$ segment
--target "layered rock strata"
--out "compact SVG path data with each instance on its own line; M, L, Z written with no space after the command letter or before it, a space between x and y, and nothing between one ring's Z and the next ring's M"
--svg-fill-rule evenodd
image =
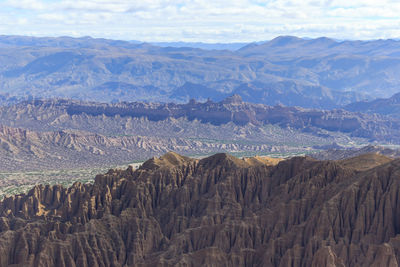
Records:
M239 127L247 125L254 125L258 126L270 124L285 128L292 128L319 136L328 132L337 132L349 134L354 137L365 138L373 140L399 141L400 120L375 114L366 114L351 112L343 110L327 110L305 109L298 107L287 107L279 105L273 106L243 102L240 96L234 95L219 102L208 101L201 104L193 100L186 104L166 103L124 102L113 104L56 99L27 101L15 105L0 108L0 123L10 126L34 129L45 129L49 130L70 129L86 130L106 134L122 134L131 133L138 130L133 123L145 124L136 120L143 117L154 125L161 121L185 119L218 126L225 125L231 123Z

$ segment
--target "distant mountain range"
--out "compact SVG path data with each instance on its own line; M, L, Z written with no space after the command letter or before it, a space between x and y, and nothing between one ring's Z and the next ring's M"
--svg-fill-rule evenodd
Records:
M374 146L370 145L360 148L356 148L340 149L340 148L324 150L319 152L310 154L310 156L319 160L341 160L353 157L356 157L365 154L378 154L383 155L387 157L394 158L400 158L400 149L394 149L386 147Z
M389 98L381 98L371 101L367 101L355 102L345 106L344 109L355 112L361 112L365 113L387 115L394 117L400 118L400 93L398 93Z
M388 97L398 92L400 84L400 42L396 40L352 41L337 41L329 38L305 39L288 36L278 37L270 41L245 45L237 44L216 46L187 43L158 44L164 47L143 43L102 39L61 37L55 38L41 38L18 36L0 36L0 92L7 98L25 99L31 97L61 97L108 102L129 101L185 102L190 99L219 101L232 94L238 94L246 101L271 105L279 104L312 108L328 109L337 108L357 101ZM232 46L237 45L237 50Z
M0 36L0 266L315 266L397 266L400 258L400 148L400 42L395 40L357 41L338 41L327 38L307 39L285 36L266 42L247 44L162 43L154 44L89 38L41 38L14 36ZM130 163L126 170L115 168L94 177L93 171Z
M178 47L182 48L183 47L198 48L206 50L229 50L234 51L239 49L249 44L247 43L215 43L193 42L151 42L150 44L161 47ZM141 43L136 41L135 43Z
M306 109L297 107L273 106L244 102L239 95L234 95L218 102L209 101L199 102L193 100L186 104L166 103L124 102L112 104L108 103L88 102L64 99L32 100L0 108L0 123L13 127L19 127L42 131L49 131L69 129L88 131L105 135L126 135L139 134L145 136L163 136L229 139L234 140L241 136L244 141L266 141L268 133L261 133L261 129L268 124L281 129L292 129L298 131L298 134L305 133L329 139L340 133L357 138L364 138L369 141L400 142L400 120L384 116L356 113L343 110L328 110ZM227 124L235 127L254 128L240 134L221 131ZM188 128L183 126L183 122L193 125ZM209 129L204 131L205 127Z

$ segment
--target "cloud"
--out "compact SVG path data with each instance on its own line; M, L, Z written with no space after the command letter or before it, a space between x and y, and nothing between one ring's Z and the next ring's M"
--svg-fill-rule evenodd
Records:
M6 1L3 5L7 6L5 7L10 7L18 9L22 9L34 11L45 10L46 8L46 6L44 2L37 0L21 0L17 1L13 0L8 0L10 1Z
M255 41L271 39L279 35L292 35L312 37L325 36L342 39L361 39L394 38L400 37L398 28L400 24L400 4L393 0L349 0L238 0L234 1L222 0L143 0L139 1L119 0L8 0L0 2L0 29L3 34L38 35L54 36L65 35L103 37L107 38L149 41L199 41L216 42Z

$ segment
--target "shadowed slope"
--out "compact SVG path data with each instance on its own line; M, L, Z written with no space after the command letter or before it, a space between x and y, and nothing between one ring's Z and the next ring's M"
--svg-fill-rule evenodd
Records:
M306 157L296 157L282 161L273 167L262 164L252 164L226 154L219 154L200 160L187 159L171 152L162 157L149 160L135 172L130 168L124 171L111 170L106 174L97 176L94 185L85 185L78 183L67 189L59 186L37 186L27 194L6 198L0 204L0 266L14 264L18 266L265 266L396 266L400 245L398 238L400 226L399 190L400 186L400 160L395 160L364 171L357 171L347 167L346 162L319 161Z
M384 155L382 155L378 153L366 153L368 154L364 154L350 158L338 161L341 164L345 167L350 168L352 168L360 171L365 170L367 170L375 167L389 162L393 160L393 158L388 157Z

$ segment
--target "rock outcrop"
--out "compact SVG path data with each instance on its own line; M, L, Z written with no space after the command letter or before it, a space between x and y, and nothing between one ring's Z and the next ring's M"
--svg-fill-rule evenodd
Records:
M33 129L45 129L49 130L62 129L73 129L84 130L106 134L125 134L137 131L138 126L132 126L132 120L144 118L154 124L158 122L169 120L186 119L190 121L199 121L203 125L209 124L219 126L231 123L239 127L250 125L274 125L284 128L289 128L319 136L329 137L328 132L339 132L355 137L379 140L399 142L400 120L375 114L371 115L340 110L325 110L305 109L297 107L273 106L243 102L240 96L234 95L219 102L208 101L200 103L193 100L186 104L166 103L124 102L113 104L54 99L46 100L35 100L23 102L19 104L0 108L0 123L7 125ZM135 124L144 124L144 122L135 122ZM99 122L106 124L99 127Z
M274 164L253 164L226 154L219 154L199 160L183 157L174 153L169 153L159 158L150 159L137 170L111 170L107 173L96 177L94 184L75 183L70 189L59 186L37 186L28 193L5 198L0 204L0 266L228 266L397 266L400 248L400 196L400 160L393 160L371 168L358 169L350 168L342 162L320 161L307 157L296 157Z

